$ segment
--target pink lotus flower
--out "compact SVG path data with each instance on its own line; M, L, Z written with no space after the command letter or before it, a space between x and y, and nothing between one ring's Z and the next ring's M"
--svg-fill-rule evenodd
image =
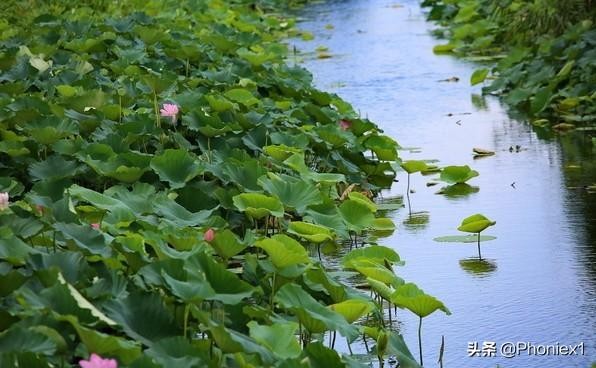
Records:
M84 360L80 360L79 364L81 368L117 368L119 363L114 359L105 359L94 353L92 353L88 361Z
M98 223L92 223L91 226L93 229L99 230L100 228L100 224Z
M179 107L175 104L164 104L162 109L160 110L161 116L166 117L171 117L172 120L172 124L176 124L177 116L179 112Z
M9 206L9 193L7 192L1 192L0 195L0 211L2 211L8 208Z
M214 240L215 236L215 231L211 228L209 228L204 234L204 240L208 242L210 242Z
M348 120L340 120L339 123L340 128L344 131L345 131L349 130L352 125L352 123Z

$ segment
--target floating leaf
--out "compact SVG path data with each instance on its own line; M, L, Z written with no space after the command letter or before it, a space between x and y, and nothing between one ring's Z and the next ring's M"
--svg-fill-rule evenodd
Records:
M440 175L440 180L453 184L457 184L464 183L469 180L479 175L477 171L471 169L469 166L465 165L466 166L448 166L443 168Z

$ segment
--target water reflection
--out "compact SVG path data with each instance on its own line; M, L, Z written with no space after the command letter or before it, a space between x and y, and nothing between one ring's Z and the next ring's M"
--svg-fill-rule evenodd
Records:
M427 226L429 222L430 217L430 213L426 211L421 211L419 212L414 212L410 214L406 218L402 223L407 231L414 232L424 230Z
M495 260L471 258L459 260L459 264L462 269L468 273L476 277L487 277L492 273L497 270L497 265Z
M479 192L480 188L476 186L472 186L466 183L460 183L452 185L443 187L435 194L440 194L445 196L450 199L457 199L461 197L466 197L472 194Z

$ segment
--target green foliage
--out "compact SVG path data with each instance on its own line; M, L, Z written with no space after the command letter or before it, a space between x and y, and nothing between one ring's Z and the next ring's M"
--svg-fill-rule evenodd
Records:
M284 63L287 52L283 39L299 34L293 20L264 10L279 10L298 1L134 0L123 2L88 0L78 2L26 0L1 3L0 33L0 192L10 192L10 206L0 212L0 365L36 367L72 365L93 353L116 359L121 367L289 366L321 365L358 366L353 360L310 340L312 333L338 331L352 341L359 333L358 320L379 310L367 295L348 287L307 254L309 243L332 243L339 247L351 232L394 229L391 219L376 217L377 204L354 189L345 200L341 195L349 185L374 194L391 184L395 176L389 162L397 159L397 144L338 97L315 89L308 71ZM402 262L394 252L375 246L353 258L350 265L374 283L403 284L385 265ZM177 105L177 115L161 116L165 104ZM345 131L338 123L345 118L352 123ZM294 335L300 327L305 331L298 341Z
M563 121L574 124L594 123L596 115L596 102L593 87L596 83L596 66L594 62L596 45L596 7L594 2L582 0L534 0L530 1L512 0L497 1L485 0L452 1L448 0L425 0L422 5L430 8L428 17L444 26L442 33L450 39L449 44L435 47L435 52L452 52L476 60L497 61L492 65L490 77L488 68L478 69L471 77L471 85L483 82L488 77L492 81L482 90L486 93L503 95L507 103L534 116L557 122Z

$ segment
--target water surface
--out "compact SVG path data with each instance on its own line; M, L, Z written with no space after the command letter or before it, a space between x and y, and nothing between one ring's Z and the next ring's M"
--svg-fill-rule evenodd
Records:
M588 194L583 187L596 182L595 152L590 138L579 135L550 138L533 130L529 124L512 118L497 100L479 98L480 88L468 85L469 77L478 65L448 56L433 55L432 47L440 42L429 34L433 26L425 21L417 0L346 0L309 5L298 14L303 18L300 28L315 34L315 41L296 43L303 55L325 45L334 57L328 59L306 58L304 64L314 75L316 85L324 90L336 92L403 146L420 148L399 152L403 159L439 159L439 165L469 165L481 174L469 183L480 188L478 192L462 197L450 198L435 194L440 186L426 187L432 177L412 176L412 212L428 211L428 223L409 223L407 208L391 214L399 230L381 243L397 250L406 262L396 273L443 301L453 311L451 317L438 312L424 320L423 339L425 367L436 367L441 337L445 337L444 367L586 367L596 360L595 342L596 320L596 194ZM494 357L468 357L468 343L484 341L572 345L584 342L584 356L529 356L524 352L514 358ZM434 237L459 234L456 229L463 218L479 212L498 222L485 233L497 236L497 240L483 244L482 252L489 262L479 269L470 259L477 255L476 246L433 242ZM417 318L406 311L399 311L399 326L414 355L418 357ZM382 194L385 198L405 193L405 173L399 173L399 182ZM472 154L474 146L496 151L496 156L474 160ZM439 82L452 77L460 77L460 82Z

